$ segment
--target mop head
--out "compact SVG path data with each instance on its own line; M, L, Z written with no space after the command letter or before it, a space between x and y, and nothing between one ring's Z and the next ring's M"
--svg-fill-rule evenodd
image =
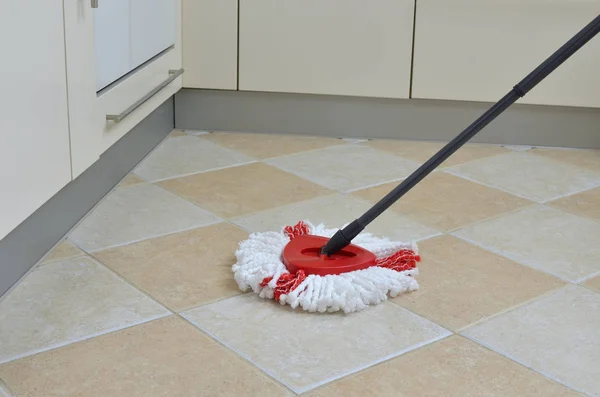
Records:
M315 226L305 220L292 227L287 225L279 232L252 233L247 240L241 242L236 253L237 262L232 268L236 282L242 291L252 290L262 298L274 299L283 305L288 304L294 309L298 307L310 312L335 312L341 310L347 313L363 310L372 304L377 304L387 300L388 295L394 297L402 293L417 290L418 284L414 277L418 274L417 264L420 260L416 244L396 242L374 236L369 233L361 233L351 243L370 251L377 257L376 265L363 269L335 275L307 275L301 270L292 275L282 261L282 253L287 244L294 238L300 235L308 234L330 238L337 230L325 228L322 224Z

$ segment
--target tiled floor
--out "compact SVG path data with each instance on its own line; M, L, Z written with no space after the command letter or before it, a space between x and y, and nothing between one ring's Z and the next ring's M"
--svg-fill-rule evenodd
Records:
M239 291L231 273L237 243L255 231L274 230L304 218L336 228L360 215L439 148L439 143L350 140L252 134L174 132L112 192L0 302L0 396L292 396L298 394L311 397L356 396L600 396L600 151L467 145L370 226L370 232L400 240L418 240L423 260L418 278L420 289L355 314L307 314Z

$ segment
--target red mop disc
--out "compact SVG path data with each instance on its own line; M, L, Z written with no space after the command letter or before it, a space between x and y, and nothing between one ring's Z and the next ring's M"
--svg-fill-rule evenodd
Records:
M333 275L365 269L375 265L377 260L376 256L368 250L352 244L329 257L321 254L321 248L328 242L328 238L314 235L304 234L293 238L285 247L282 254L282 260L289 272L294 273L302 271L307 275L312 274L322 276Z

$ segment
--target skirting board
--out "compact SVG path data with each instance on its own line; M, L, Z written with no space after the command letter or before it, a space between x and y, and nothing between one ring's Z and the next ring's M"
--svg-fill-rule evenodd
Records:
M183 89L175 97L176 117L175 128L197 130L275 133L354 138L392 138L448 142L488 109L492 104L469 102L405 99L388 99L277 93ZM600 148L600 109L525 105L515 104L472 139L472 142L511 145L551 146L580 148Z
M174 114L173 97L164 103L103 154L97 162L66 186L29 217L0 242L0 297L23 276L51 249L107 194L157 145L171 132L174 126Z

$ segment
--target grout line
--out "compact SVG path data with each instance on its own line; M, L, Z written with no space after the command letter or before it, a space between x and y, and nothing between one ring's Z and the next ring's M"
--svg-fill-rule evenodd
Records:
M461 334L461 336L473 342L474 342L492 352L500 355L520 365L553 381L577 392L581 393L585 395L590 395L583 391L565 382L560 380L554 375L548 372L536 369L513 356L507 353L500 349L496 349L491 345L486 342L475 337L469 335L465 335Z
M51 351L77 343L86 341L94 338L113 333L161 319L171 316L173 314L161 304L161 308L168 312L160 315L152 316L138 322L132 323L122 327L115 327L86 335L80 338L71 339L67 341L51 344L44 347L9 357L7 361L0 360L0 366L5 364Z
M363 372L379 365L392 360L406 354L420 349L455 335L450 331L447 333L416 344L391 354L375 360L367 364L359 366L352 370L343 372L338 375L332 377L305 387L301 389L299 389L301 394L341 380L349 376L356 376L358 373Z
M252 164L260 162L256 160L250 160L250 161L232 164L210 169L198 171L182 174L173 175L165 178L153 179L149 180L145 179L148 183L155 184L166 181L193 176L226 169L239 167ZM136 173L137 177L140 175Z
M516 214L523 211L544 205L535 202L531 202L526 205L498 214L488 217L483 218L475 221L466 223L456 228L445 231L444 233L451 235L464 229L474 226L493 221L494 220L511 215Z
M597 188L600 187L600 181L596 183L595 183L590 187L583 188L583 189L570 192L566 194L557 196L547 200L546 200L540 203L545 204L549 204L555 201L572 196L586 192Z
M1 392L2 392L9 397L11 397L16 396L16 395L13 390L9 387L8 383L1 378L0 377L0 394L2 394Z
M454 232L449 234L464 241L495 254L501 256L514 262L535 270L555 277L565 282L570 284L574 284L575 282L564 277L544 269L538 268L532 265L512 257L510 254L505 254L495 248L491 246L486 245L471 239L457 234Z
M542 205L542 201L516 193L507 190L503 188L474 179L471 177L462 174L458 171L452 169L452 168L462 166L461 165L448 168L441 171L452 175L477 184L506 193L510 195L524 199L528 201L537 203Z
M537 296L516 304L507 308L475 321L462 327L456 329L456 334L462 335L462 333L474 328L482 324L490 321L505 314L535 303L559 293L564 290L571 286L570 282L565 284L558 286Z
M598 276L600 276L600 270L582 278L575 282L578 284L584 283Z
M280 385L291 391L295 394L300 394L295 391L293 387L280 380L273 374L268 370L260 365L253 362L249 357L242 353L238 351L234 348L228 344L222 341L215 335L211 332L203 328L196 324L191 320L184 316L183 313L176 313L175 315L190 325L200 333L205 336L206 336L222 347L231 352L237 357L241 358L253 367L257 368L264 373L267 377L272 379L275 383Z
M154 235L146 236L141 238L120 243L99 248L89 249L80 248L85 252L89 254L97 253L102 251L114 249L119 248L138 243L149 240L189 231L196 229L218 224L223 222L219 219L208 223L204 223L185 228L158 234ZM79 247L76 242L69 240L75 244Z

